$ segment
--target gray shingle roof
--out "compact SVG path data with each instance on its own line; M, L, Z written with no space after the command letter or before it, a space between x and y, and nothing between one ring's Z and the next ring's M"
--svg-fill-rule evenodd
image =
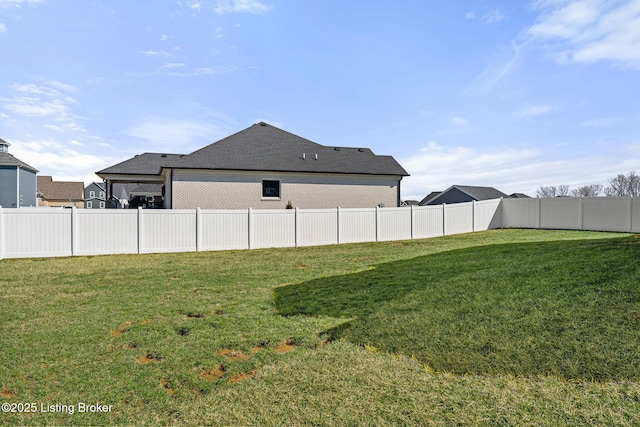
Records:
M143 153L132 158L97 172L97 174L122 174L145 175L156 175L160 174L161 168L171 161L184 156L180 154L150 153Z
M492 187L470 186L454 185L436 195L437 192L433 192L420 202L421 206L432 204L439 204L438 199L444 198L451 190L455 189L469 196L470 200L480 201L485 200L496 199L504 197L509 197L504 193Z
M207 146L188 155L145 153L96 173L137 174L159 174L162 167L198 169L292 172L308 172L358 174L393 175L408 176L407 172L390 156L375 155L369 148L330 147L318 144L260 121L246 129Z

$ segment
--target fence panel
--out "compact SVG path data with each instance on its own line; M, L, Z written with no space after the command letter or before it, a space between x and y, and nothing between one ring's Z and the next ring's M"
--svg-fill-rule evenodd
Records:
M136 210L87 210L77 209L76 214L76 240L77 246L74 251L76 255L94 255L138 253L138 214Z
M582 216L581 199L572 197L557 197L559 198L540 199L541 207L540 228L545 229L554 229L577 230L582 229Z
M444 235L444 222L443 205L438 205L434 206L430 206L414 207L414 226L413 234L414 238L430 238Z
M445 235L459 234L473 232L473 203L455 203L457 204L445 205Z
M496 199L492 200L480 201L475 203L474 224L474 231L481 231L499 228L502 226L501 213L501 199Z
M340 242L344 243L367 242L376 241L376 208L350 208L348 209L341 209L340 228Z
M631 231L631 207L630 205L631 199L627 198L583 198L583 228L587 230L600 231Z
M379 241L397 240L407 240L411 239L412 216L411 207L399 207L397 208L386 208L378 210L378 225L379 223L378 238Z
M338 209L306 209L304 210L298 210L298 246L325 245L338 243Z
M269 210L251 210L251 231L252 237L251 248L288 247L295 246L296 241L295 236L295 210L288 209L280 210L271 209Z
M72 209L53 209L21 208L19 209L2 209L3 232L4 236L0 237L3 242L3 257L8 258L72 256Z
M540 206L540 199L512 198L502 199L501 208L501 217L502 227L507 228L539 228L540 222L540 214L539 210Z
M200 216L200 249L205 251L214 250L249 249L249 238L248 233L249 227L248 214L248 210L202 210Z
M631 231L633 232L640 233L640 198L634 197L631 202L632 218L632 224Z
M140 230L141 239L141 253L173 252L196 251L196 214L195 210L161 210L141 209L137 211L142 215L142 230Z

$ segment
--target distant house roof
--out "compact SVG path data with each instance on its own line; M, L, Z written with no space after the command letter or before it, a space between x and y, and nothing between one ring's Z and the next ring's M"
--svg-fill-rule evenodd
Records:
M429 201L442 193L443 192L438 191L434 191L430 193L418 203L422 206L425 205L426 205Z
M523 193L513 193L508 196L511 198L531 198L531 197Z
M441 193L429 198L432 193L420 202L421 207L428 204L431 205L445 203L448 194L455 192L459 194L462 193L468 201L478 201L510 197L504 193L492 187L469 186L457 185L453 185Z
M257 171L294 172L307 172L355 174L392 175L406 176L410 175L390 156L375 155L369 148L334 147L321 145L260 121L246 129L207 146L188 155L145 153L96 173L101 176L111 174L129 174L158 175L162 168Z
M84 200L84 182L75 182L53 181L51 176L37 176L37 189L44 199L49 200L61 200L65 201L72 200Z
M31 166L23 162L15 157L4 150L0 150L0 166L14 166L28 170L34 173L38 173L38 170ZM6 148L11 144L1 139L0 140L0 145Z

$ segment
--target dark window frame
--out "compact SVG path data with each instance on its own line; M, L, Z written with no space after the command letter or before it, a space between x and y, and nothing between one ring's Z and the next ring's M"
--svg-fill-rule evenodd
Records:
M281 182L278 180L262 180L262 199L280 199L281 195Z

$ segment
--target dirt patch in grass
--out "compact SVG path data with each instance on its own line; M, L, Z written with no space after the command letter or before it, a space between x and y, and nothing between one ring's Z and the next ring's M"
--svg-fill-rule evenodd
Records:
M295 346L295 342L288 340L283 340L274 350L275 352L280 353L287 353L293 350Z
M161 356L150 353L148 353L145 355L137 356L136 361L142 364L146 364L156 362L160 362L161 360Z
M258 371L256 370L251 370L253 371L238 374L231 376L228 381L231 383L236 383L241 382L254 377L256 375Z
M130 342L125 344L121 347L124 349L133 349L137 348L138 345L136 343Z
M111 331L111 336L116 337L117 337L128 331L133 325L133 322L127 321L128 322L123 322L118 328L118 329Z
M200 372L200 376L205 379L205 380L210 382L215 381L225 376L225 369L223 365L219 365L219 366L212 370L206 369Z
M174 388L172 388L167 380L163 378L160 382L165 391L170 395L174 395L176 391Z
M237 360L248 360L250 356L241 352L242 351L233 350L225 348L215 353L218 355L222 355L226 357L230 360L236 361Z
M0 397L5 398L12 398L16 396L17 394L17 393L7 388L2 388L0 391Z

